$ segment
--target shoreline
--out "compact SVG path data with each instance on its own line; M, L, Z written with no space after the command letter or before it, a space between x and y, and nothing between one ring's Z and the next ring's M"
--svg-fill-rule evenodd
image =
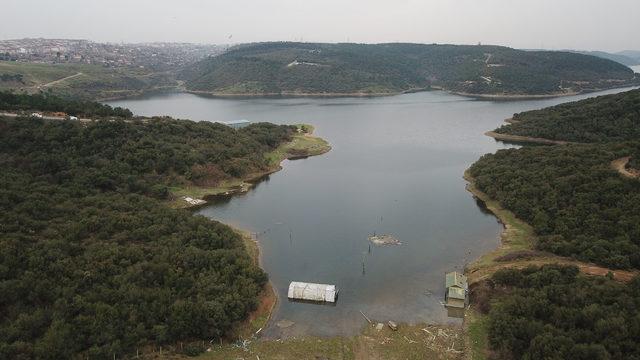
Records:
M531 143L549 145L562 145L573 144L567 141L554 140L516 135L504 134L498 133L494 131L488 131L483 134L486 136L491 137L498 141L517 143Z
M260 333L269 323L276 307L280 300L271 280L268 280L261 292L258 298L258 304L255 310L249 313L245 319L237 324L227 336L227 341L232 342L239 338L246 338L257 337ZM242 237L244 247L256 266L266 273L267 273L263 267L261 246L258 240L254 238L252 232L226 224L225 225L230 227L233 231Z
M205 95L218 98L343 98L354 97L358 98L377 97L385 97L427 91L432 91L428 88L414 88L401 91L381 92L374 92L370 93L364 92L339 93L335 92L321 93L310 93L290 91L263 93L227 93L214 91L194 90L185 90L182 92L198 95Z

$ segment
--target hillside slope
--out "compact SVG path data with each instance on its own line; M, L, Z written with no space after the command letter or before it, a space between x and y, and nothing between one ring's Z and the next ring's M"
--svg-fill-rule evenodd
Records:
M172 74L168 73L154 72L147 69L137 68L109 68L98 65L78 64L48 64L0 61L0 90L22 91L27 93L50 92L63 96L87 99L105 99L118 98L139 95L145 92L160 89L174 88L177 84Z
M223 55L206 59L186 69L179 75L190 91L211 93L219 95L310 95L389 94L433 87L466 94L487 95L554 95L623 86L638 81L632 70L616 62L591 56L562 52L523 51L497 46L470 46L391 43L387 44L332 44L279 42L248 44L235 47Z
M581 142L599 142L632 140L640 138L640 89L621 93L596 97L575 102L567 103L543 109L515 114L511 122L499 128L494 131L503 134L548 139L558 141Z

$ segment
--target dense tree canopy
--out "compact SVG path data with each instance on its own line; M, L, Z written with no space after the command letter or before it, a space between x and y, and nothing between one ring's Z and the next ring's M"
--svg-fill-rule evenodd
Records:
M166 196L166 184L193 180L211 173L201 169L217 169L214 173L220 176L236 176L266 166L263 154L287 140L293 129L287 126L256 124L238 131L219 124L159 119L80 122L74 121L46 121L30 118L0 118L0 281L0 359L69 358L80 353L92 358L111 358L114 354L121 355L150 342L161 344L190 339L209 339L219 337L256 306L257 297L268 277L248 257L238 235L227 226L183 210L170 209L158 200Z
M512 269L500 270L494 274L490 282L493 289L492 294L499 294L492 304L489 316L489 342L497 356L504 359L573 359L580 360L603 359L640 359L640 279L636 278L629 284L622 284L604 277L590 278L579 275L576 267L549 265L540 268L532 267L521 270Z
M612 160L631 154L640 155L640 142L630 143L526 147L519 149L500 150L495 154L485 155L470 168L470 173L475 179L478 187L519 217L533 226L540 239L538 247L565 256L569 256L615 268L640 268L640 181L621 177L610 165Z
M591 56L563 52L523 51L497 46L472 46L405 44L401 43L383 44L333 44L285 43L262 43L243 45L234 48L222 55L206 59L184 70L181 75L190 90L237 94L294 93L389 93L436 86L455 91L479 94L552 94L567 91L581 91L612 87L636 82L633 71L621 64L608 60Z
M507 124L496 130L496 132L506 134L575 142L597 142L635 140L640 139L640 89L621 93L597 97L559 105L539 110L530 111L513 115L513 124Z
M91 117L95 116L100 117L111 117L129 118L133 116L130 110L118 107L114 108L108 105L90 101L78 100L56 96L49 94L39 94L31 95L15 93L6 91L4 92L0 91L0 110L7 111L25 111L34 110L54 112L63 112L75 116Z
M154 119L80 122L72 121L55 121L31 119L0 119L0 127L2 128L0 150L11 154L11 161L43 176L47 176L60 183L72 181L106 190L120 190L131 192L148 193L153 185L217 180L230 177L240 177L253 172L264 170L269 164L263 155L291 137L294 127L263 123L255 124L237 131L227 126L215 123L156 118Z

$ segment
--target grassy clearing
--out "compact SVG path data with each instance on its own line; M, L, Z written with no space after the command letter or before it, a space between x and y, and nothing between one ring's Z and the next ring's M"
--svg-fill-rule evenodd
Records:
M146 69L136 68L109 68L98 65L80 64L43 64L0 61L0 74L18 75L23 74L23 83L12 82L4 84L0 81L0 89L5 89L23 90L29 92L34 92L46 89L58 94L97 99L137 95L150 90L175 87L177 84L171 76L163 73L153 73ZM77 74L82 74L68 79L66 78ZM66 79L60 82L54 82L61 79ZM46 83L51 85L45 87Z
M195 199L204 199L209 196L213 196L225 194L246 192L251 188L251 184L241 179L232 179L221 182L218 186L212 187L202 187L190 185L169 187L169 190L172 195L172 200L169 201L169 206L173 208L188 208L192 206L183 200L184 195Z
M465 319L466 339L466 345L468 350L466 358L470 360L483 360L487 359L488 339L488 317L472 309L467 311Z
M56 66L44 64L39 64L15 62L0 61L0 74L5 74L14 75L21 74L23 75L24 87L29 87L41 85L63 78L73 75L80 72L77 67L65 66ZM2 82L0 82L0 87L2 86ZM16 84L10 84L14 86Z
M353 338L340 337L332 338L323 338L308 337L304 338L293 338L285 340L279 340L265 341L255 340L246 346L246 350L233 344L214 345L211 350L198 357L201 359L221 360L238 359L269 359L288 360L311 359L346 360L355 359Z
M318 137L312 136L314 130L313 126L305 124L297 124L298 129L298 133L294 135L291 141L280 146L273 151L265 154L265 156L271 165L277 166L285 159L293 159L301 157L315 156L323 154L331 150L330 145L324 140Z

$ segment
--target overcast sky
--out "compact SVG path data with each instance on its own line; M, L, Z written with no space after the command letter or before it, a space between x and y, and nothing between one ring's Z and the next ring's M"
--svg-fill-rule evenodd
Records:
M79 38L110 42L149 42L153 41L215 43L233 43L278 40L288 40L322 42L395 42L474 44L479 43L504 45L518 48L577 49L614 51L626 49L640 49L640 0L207 0L1 0L0 39L31 37Z

